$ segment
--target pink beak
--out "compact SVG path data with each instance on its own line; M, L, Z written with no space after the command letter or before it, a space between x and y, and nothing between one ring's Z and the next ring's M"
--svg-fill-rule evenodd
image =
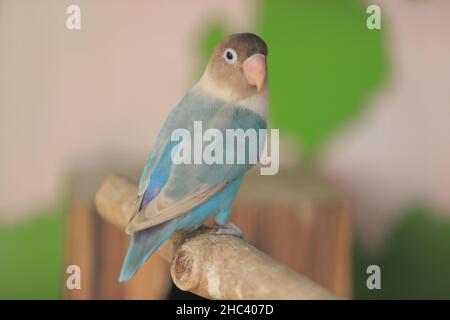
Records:
M258 91L260 91L264 83L266 70L265 60L265 56L261 54L254 54L246 59L242 65L244 73L246 77L249 84L257 87Z

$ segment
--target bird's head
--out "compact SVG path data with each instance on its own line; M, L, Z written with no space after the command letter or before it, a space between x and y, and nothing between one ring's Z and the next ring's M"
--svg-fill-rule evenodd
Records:
M203 77L202 80L208 82L210 87L216 91L220 91L234 100L241 100L267 90L267 61L268 49L266 44L259 36L249 33L241 33L228 36L221 40L214 49Z

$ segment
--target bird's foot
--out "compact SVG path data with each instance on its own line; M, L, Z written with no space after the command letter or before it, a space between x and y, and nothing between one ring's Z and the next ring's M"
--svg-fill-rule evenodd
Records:
M223 235L233 235L239 237L243 239L243 235L241 230L234 224L229 221L222 225L218 224L216 224L212 227L211 232L212 234Z

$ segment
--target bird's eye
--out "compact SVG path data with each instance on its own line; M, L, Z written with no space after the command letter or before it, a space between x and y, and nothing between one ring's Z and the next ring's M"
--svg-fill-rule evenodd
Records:
M224 52L224 59L225 59L227 63L231 64L235 64L237 62L238 58L237 54L235 50L231 48L227 48Z

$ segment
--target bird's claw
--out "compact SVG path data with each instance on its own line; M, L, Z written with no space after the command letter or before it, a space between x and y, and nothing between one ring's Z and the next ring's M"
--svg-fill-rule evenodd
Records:
M231 235L236 236L243 239L243 235L241 230L234 224L229 221L222 225L216 224L215 224L211 230L210 232L211 234L222 235Z

